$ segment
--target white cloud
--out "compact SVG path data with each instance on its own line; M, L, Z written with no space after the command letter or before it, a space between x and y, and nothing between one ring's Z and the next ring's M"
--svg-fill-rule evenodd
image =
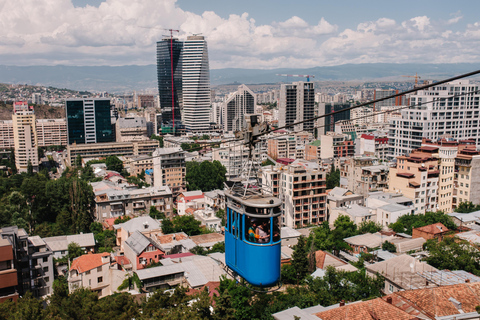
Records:
M262 68L291 67L305 67L351 63L378 62L464 62L479 61L480 40L480 22L470 23L462 30L458 30L462 16L460 12L454 13L449 21L435 20L427 16L415 16L404 21L396 21L390 18L382 17L375 21L365 21L350 29L342 29L321 16L317 24L311 24L298 16L269 24L259 24L246 12L240 15L233 14L224 18L211 11L206 11L200 15L182 10L174 0L107 0L96 7L88 6L84 8L73 7L71 0L20 0L12 1L0 0L0 63L15 65L45 64L98 65L155 64L156 42L169 33L166 29L172 28L180 30L179 37L184 38L188 35L202 33L208 40L210 63L212 68L229 67ZM452 30L454 24L458 29Z

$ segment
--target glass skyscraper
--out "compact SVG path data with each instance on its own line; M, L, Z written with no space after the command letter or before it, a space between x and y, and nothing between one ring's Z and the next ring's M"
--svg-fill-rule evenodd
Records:
M184 124L187 131L197 132L208 131L210 128L210 119L211 97L209 67L207 43L203 36L188 36L184 44L183 55L183 77L182 81L183 91L183 96Z
M109 99L68 99L66 102L66 115L67 121L68 143L71 144L75 143L80 144L111 142L115 142L115 131L111 116L111 105Z
M157 74L160 106L162 113L162 126L172 126L174 121L177 128L181 123L182 93L182 59L183 43L177 39L164 38L162 41L157 42ZM173 89L172 86L172 70L173 72ZM173 94L173 105L172 102L172 92Z

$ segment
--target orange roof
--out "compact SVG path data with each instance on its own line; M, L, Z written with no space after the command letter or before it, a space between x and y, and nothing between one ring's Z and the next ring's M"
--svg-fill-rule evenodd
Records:
M342 260L327 252L320 250L316 251L315 254L316 267L324 270L327 266L331 266L335 267L340 266L347 264L347 263L342 261Z
M175 239L178 241L186 239L188 237L186 237L181 233L177 233L175 234L169 234L165 235L157 236L157 239L161 244L165 244L170 243L173 241L173 235L175 235Z
M354 303L333 309L317 313L316 316L324 320L345 320L386 319L409 320L419 319L415 316L411 315L404 311L385 301L380 298L376 298L376 299Z
M111 260L105 261L107 262L102 262L102 257L109 256L110 256L110 254L105 252L104 253L94 254L86 254L79 257L73 260L70 270L77 270L79 274L93 269L103 265L105 264L109 264Z
M413 230L416 230L431 234L438 234L447 232L449 229L441 223L436 223L434 224L428 225L423 227L415 228L411 231L413 232Z
M438 317L452 315L461 313L452 302L451 299L452 298L460 302L462 310L466 313L475 312L475 307L480 304L479 293L480 283L470 283L468 284L461 284L424 289L400 291L395 293L395 294L408 301L414 304L417 309L419 309L433 317Z
M191 208L187 208L185 211L186 214L192 215L196 210L197 209Z
M130 264L130 262L128 258L124 256L116 256L115 258L118 264L123 265L121 266Z

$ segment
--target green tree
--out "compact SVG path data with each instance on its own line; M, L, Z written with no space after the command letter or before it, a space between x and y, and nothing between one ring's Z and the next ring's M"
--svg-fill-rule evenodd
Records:
M457 228L451 217L447 215L440 211L435 212L427 212L424 214L408 215L404 215L397 219L395 223L388 225L393 231L398 232L406 233L410 235L412 234L412 229L440 222L445 225L448 229L453 230Z
M392 243L388 241L385 241L382 245L382 250L385 250L391 252L396 252L396 246Z
M166 219L165 213L164 212L160 212L155 206L151 206L149 210L149 216L154 219L158 219L162 220Z
M197 143L183 143L179 146L181 146L182 150L187 151L192 151L199 150L201 147L201 145Z
M27 176L33 176L34 172L33 170L33 166L30 160L30 158L27 163Z
M190 248L190 252L197 255L201 255L206 256L208 254L208 250L207 250L203 247L197 245L191 249Z
M107 157L105 163L107 167L107 170L110 170L115 171L121 173L123 170L123 162L116 156L112 155Z
M210 161L204 161L200 163L192 161L186 163L186 176L187 186L188 190L195 190L210 191L216 189L223 189L223 185L226 180L226 168L218 161L208 162Z
M261 163L261 166L266 166L273 165L273 166L276 164L269 159L266 160Z
M307 242L305 237L301 236L298 240L297 244L293 248L294 250L292 256L291 265L297 274L297 281L303 281L308 274L308 255Z
M76 258L84 254L84 252L80 246L77 243L73 242L71 243L69 243L67 248L68 252L68 258L71 262L72 261Z
M334 187L338 187L340 184L340 171L339 169L335 169L335 167L332 163L331 171L326 175L326 188L329 189L333 189Z
M469 201L465 201L467 202L463 202L459 203L459 204L455 210L455 212L462 213L468 213L480 210L480 205L475 205L471 202Z
M382 230L382 225L379 223L375 223L374 221L370 220L368 221L362 221L358 227L358 231L360 234L371 233L375 233Z
M153 140L158 140L159 142L159 147L162 148L164 147L164 138L162 136L158 136L154 134L149 138Z
M445 237L441 242L437 241L437 239L433 239L429 240L424 244L424 248L430 253L425 259L427 263L436 268L442 270L446 269L451 270L464 270L480 277L480 251L470 245L469 241L462 240L456 237Z
M162 232L165 234L170 234L175 232L175 228L173 222L169 219L164 219L161 224Z
M78 154L75 160L75 167L80 168L82 167L82 156L79 154Z
M213 245L209 252L210 253L218 252L223 253L225 252L225 244L222 240L222 242L219 242Z

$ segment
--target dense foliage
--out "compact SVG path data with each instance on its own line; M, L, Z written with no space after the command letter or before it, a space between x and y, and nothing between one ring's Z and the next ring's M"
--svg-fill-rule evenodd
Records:
M439 222L445 225L449 230L455 230L456 226L451 217L447 215L440 211L435 212L427 212L424 214L408 215L404 215L399 218L395 223L388 225L392 230L398 233L406 233L410 235L412 234L412 229L421 227Z
M425 261L432 266L440 270L448 269L449 270L464 270L480 277L480 251L476 248L472 247L468 241L453 237L445 237L442 242L435 239L429 240L424 244L424 248L429 251L429 256L425 258Z
M461 202L457 207L455 210L455 212L462 213L468 213L480 210L480 205L475 205L471 202L469 201L467 202Z
M162 222L162 233L167 234L178 232L185 232L188 236L197 235L203 233L204 231L200 226L201 222L197 220L191 215L185 215L181 216L175 216L172 220L168 219L164 219Z
M164 138L162 136L158 136L154 134L149 138L153 140L158 140L159 142L159 147L162 148L164 147Z
M344 239L358 234L357 227L354 223L348 216L340 216L334 223L335 229L331 230L328 222L326 221L317 227L312 229L306 245L309 246L313 240L313 245L315 250L329 251L337 255L338 255L339 250L351 250L351 247L342 240Z
M67 234L76 234L80 232L88 232L93 219L94 199L92 188L85 179L79 178L76 171L66 169L58 180L50 180L48 172L18 174L8 177L0 177L0 226L16 225L21 228L25 228L30 235L39 235L44 237Z
M367 221L362 221L358 227L358 233L362 234L369 233L374 233L378 232L382 230L382 226L380 223L376 223L371 220Z
M339 169L335 169L335 166L332 165L331 171L326 175L326 189L333 189L334 187L338 187L340 184L340 171Z
M396 246L392 243L388 241L385 241L382 245L382 250L388 251L394 253L396 252Z
M186 176L187 186L188 190L201 190L204 192L213 190L218 189L223 189L223 185L226 180L226 168L218 161L208 162L210 161L204 161L201 163L193 161L186 163Z

